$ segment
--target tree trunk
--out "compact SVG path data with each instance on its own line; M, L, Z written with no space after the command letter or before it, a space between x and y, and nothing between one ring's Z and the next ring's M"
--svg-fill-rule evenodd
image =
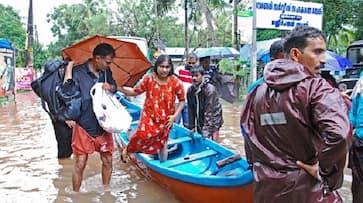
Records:
M214 18L212 14L211 13L208 8L207 1L205 0L200 0L200 5L202 12L203 13L204 13L207 23L208 28L212 42L212 46L218 46L218 43L216 35L213 24L213 22L212 22Z

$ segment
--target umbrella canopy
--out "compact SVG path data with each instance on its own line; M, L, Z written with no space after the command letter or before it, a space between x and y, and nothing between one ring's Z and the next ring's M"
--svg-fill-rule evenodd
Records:
M14 50L16 48L14 47L13 47L11 43L8 39L0 38L0 48L2 48Z
M269 54L269 50L272 43L276 41L282 39L280 38L269 39L271 40L257 41L256 44L256 52L257 60L259 60L266 63L270 61ZM246 44L240 48L240 59L243 61L250 61L251 59L251 55L252 45L250 44Z
M261 61L265 63L267 63L271 61L270 55L270 51L269 50L267 51L262 52L259 58L257 59L260 61Z
M353 67L352 63L346 58L334 52L328 50L326 53L326 62L324 66L325 67L320 70L337 71L343 71L349 68Z
M198 48L195 50L195 54L200 58L210 56L212 60L213 59L231 58L232 57L234 58L239 56L239 51L236 50L236 49L229 47L210 47L208 48Z
M141 51L138 46L134 43L124 41L112 38L96 35L91 37L62 50L62 54L63 58L71 58L71 60L75 62L76 65L81 64L85 62L93 56L93 50L98 44L103 43L107 43L111 45L115 50L115 56L113 62L110 66L113 76L118 86L134 86L136 83L146 72L152 65L146 58Z

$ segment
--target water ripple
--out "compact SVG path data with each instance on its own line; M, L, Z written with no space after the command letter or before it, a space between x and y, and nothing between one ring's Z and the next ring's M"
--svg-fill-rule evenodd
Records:
M113 157L113 170L110 187L103 187L100 174L101 166L99 155L95 153L89 156L80 193L72 192L71 180L73 167L73 158L57 160L56 142L49 116L41 109L39 100L32 92L18 94L16 98L17 103L8 103L0 107L0 198L0 202L35 202L40 203L57 202L61 203L96 202L111 202L126 203L141 202L156 203L163 202L174 203L178 202L170 192L153 182L146 174L142 174L135 166L130 163L124 164L120 162L120 156L117 150ZM239 127L240 106L234 106L223 102L224 124L220 132L221 144L244 155L243 141ZM349 187L350 183L345 181L342 190L343 197L349 202L351 198ZM349 170L345 173L349 176Z

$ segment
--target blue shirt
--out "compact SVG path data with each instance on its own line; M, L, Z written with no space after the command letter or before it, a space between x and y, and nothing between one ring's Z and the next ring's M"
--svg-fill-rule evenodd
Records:
M83 129L87 131L90 136L95 137L99 136L105 132L99 124L96 116L93 111L93 105L92 98L90 94L90 90L96 82L105 82L105 75L106 73L107 82L115 87L115 93L117 88L116 83L113 78L111 70L109 68L104 71L99 71L99 77L89 70L88 62L83 64L82 64L73 68L72 78L74 82L69 84L77 85L81 94L81 113L80 117L76 121Z
M349 113L349 118L352 125L355 130L355 136L359 139L363 140L363 97L362 93L358 92L352 99L352 106ZM363 76L363 71L360 75L360 79L357 83L356 86L360 82ZM356 91L360 91L358 88Z

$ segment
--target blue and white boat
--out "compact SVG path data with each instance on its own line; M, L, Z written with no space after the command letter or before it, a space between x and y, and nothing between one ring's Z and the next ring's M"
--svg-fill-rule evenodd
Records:
M151 176L154 180L168 189L182 202L196 202L200 203L205 202L207 203L212 202L253 202L253 189L252 185L253 177L252 173L246 160L231 150L209 139L203 138L199 133L192 133L187 129L179 125L175 124L169 135L168 146L169 152L167 161L160 162L156 156L140 153L134 154L131 158L142 170ZM120 96L120 102L125 105L133 120L130 132L136 130L142 109L135 104ZM132 133L120 133L118 137L121 141L123 145L127 144Z

